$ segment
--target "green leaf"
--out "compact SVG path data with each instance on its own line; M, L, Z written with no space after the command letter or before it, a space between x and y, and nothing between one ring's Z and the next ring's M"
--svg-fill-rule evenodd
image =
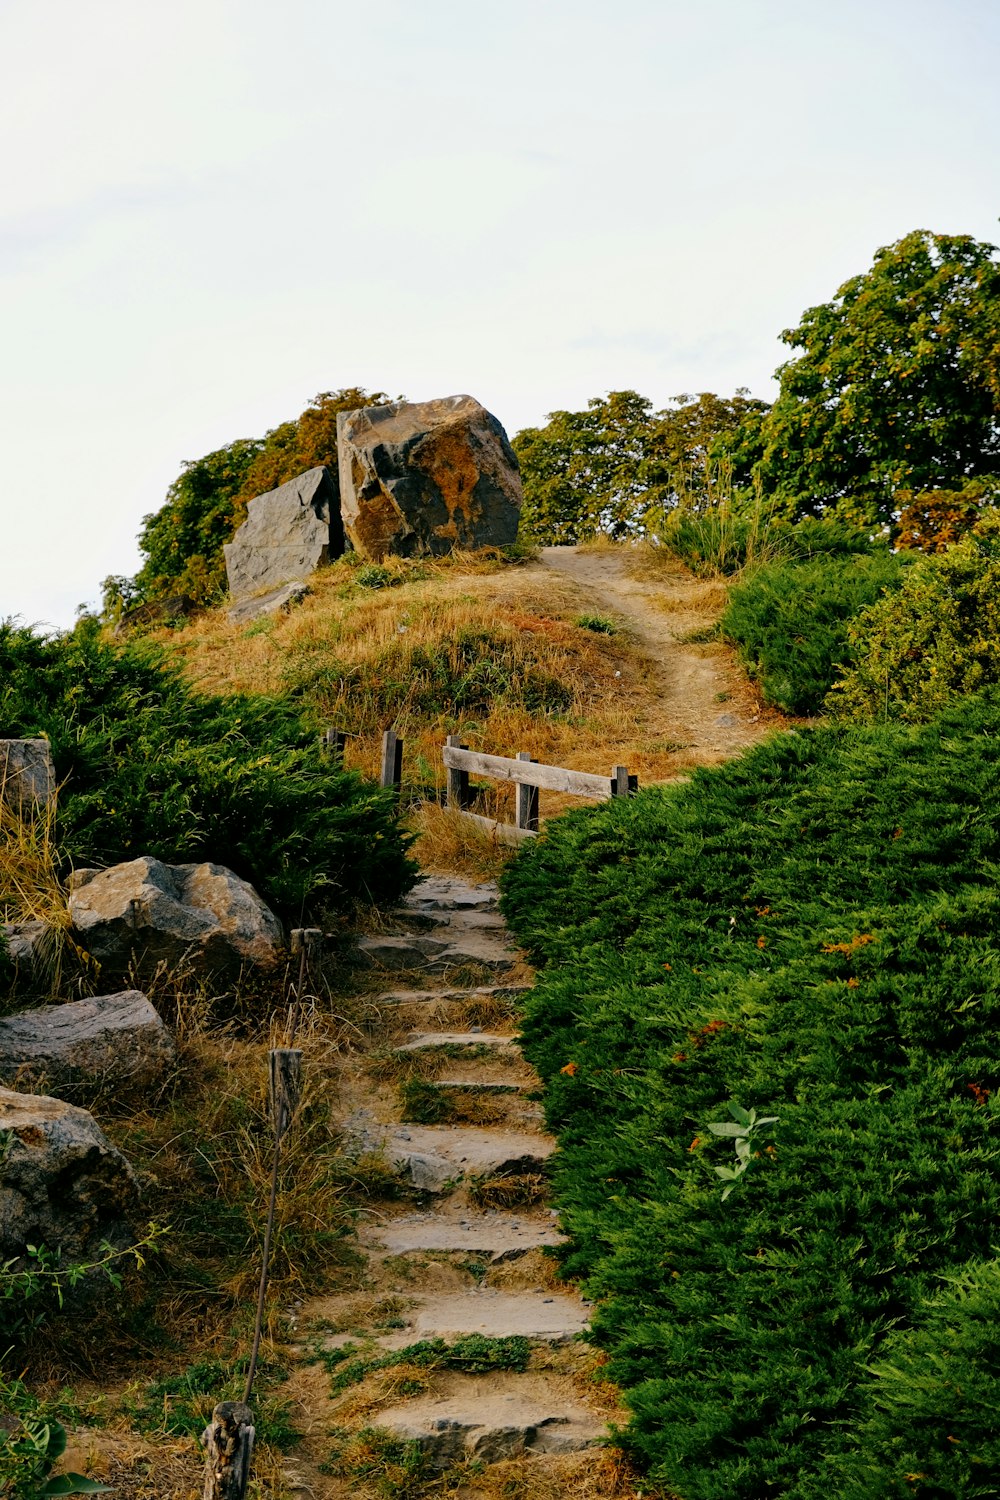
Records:
M743 1107L734 1102L729 1102L727 1107L735 1120L744 1126L748 1126L752 1123L751 1116Z
M726 1122L709 1124L708 1129L714 1134L724 1137L731 1138L742 1137L746 1134L744 1127Z
M62 1495L81 1494L112 1493L111 1487L71 1472L49 1480L39 1494L43 1497Z

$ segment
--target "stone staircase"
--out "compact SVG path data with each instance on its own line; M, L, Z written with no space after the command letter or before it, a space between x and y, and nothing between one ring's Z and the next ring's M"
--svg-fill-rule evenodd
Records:
M435 1370L402 1400L392 1388L364 1399L364 1426L418 1446L432 1471L461 1471L460 1495L499 1493L476 1473L510 1461L537 1466L574 1456L583 1464L598 1462L609 1419L608 1391L585 1378L595 1356L581 1340L589 1313L581 1298L555 1280L549 1249L562 1239L547 1198L546 1165L556 1145L542 1127L537 1077L520 1054L513 1019L517 999L530 985L498 911L496 886L426 876L404 901L391 933L361 940L358 961L390 984L369 993L365 1019L370 1042L344 1121L349 1150L359 1164L378 1160L399 1188L374 1200L361 1217L358 1239L367 1260L362 1292L314 1299L302 1309L303 1338L316 1355L336 1358L342 1348L368 1359L429 1339L522 1338L531 1342L527 1367L474 1373L450 1368ZM349 1428L358 1397L349 1393L329 1408L333 1423ZM564 1494L576 1492L570 1477Z

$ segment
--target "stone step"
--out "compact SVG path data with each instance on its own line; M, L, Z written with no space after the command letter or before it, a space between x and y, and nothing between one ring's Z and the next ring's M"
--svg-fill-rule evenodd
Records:
M519 960L518 951L487 933L468 933L459 944L419 933L402 936L368 936L358 939L355 950L357 959L363 966L398 971L415 970L430 974L442 974L453 968L475 966L499 970L507 969Z
M381 1151L403 1180L418 1191L440 1193L462 1178L503 1173L524 1174L540 1171L555 1149L555 1140L544 1135L525 1131L458 1126L378 1125L369 1120L355 1118L347 1123L347 1133L364 1152Z
M457 878L437 876L426 876L419 880L403 899L401 905L403 909L427 910L484 909L496 908L500 891L495 883L474 884Z
M567 1397L564 1387L556 1380L546 1382L542 1376L520 1377L507 1373L454 1378L445 1389L371 1413L371 1425L387 1430L399 1440L417 1443L435 1467L444 1468L470 1459L487 1464L534 1454L569 1454L599 1443L606 1435L606 1426L578 1402Z
M466 1048L481 1048L493 1051L517 1051L517 1038L509 1035L479 1031L457 1032L425 1032L414 1035L411 1039L394 1050L397 1055L410 1054L443 1049Z
M478 1288L420 1297L415 1306L399 1315L407 1320L407 1327L378 1339L380 1347L397 1350L422 1339L443 1338L449 1341L470 1333L496 1338L518 1335L543 1342L564 1343L586 1330L589 1319L588 1309L576 1298L565 1293L553 1294L543 1291L503 1292L488 1288Z
M439 1076L432 1080L435 1087L452 1091L457 1093L491 1095L523 1095L536 1090L540 1085L509 1077L499 1078L479 1079Z
M487 985L464 989L447 988L432 990L401 989L388 991L372 997L372 1003L384 1005L400 1005L414 1003L460 1002L492 999L504 1001L517 999L531 990L532 986L528 984Z
M486 1212L461 1218L454 1214L430 1213L414 1213L360 1228L359 1241L363 1247L395 1255L440 1251L488 1258L493 1263L516 1259L534 1249L559 1245L566 1239L559 1229L554 1215L521 1215L499 1212Z

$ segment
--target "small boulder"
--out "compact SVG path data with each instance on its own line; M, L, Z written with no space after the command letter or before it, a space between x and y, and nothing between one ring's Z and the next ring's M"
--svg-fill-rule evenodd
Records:
M116 637L127 634L129 630L146 626L163 626L184 618L191 614L195 604L189 595L182 593L176 593L162 596L135 606L123 612L113 632Z
M3 960L6 955L11 992L30 992L43 986L50 975L58 950L58 932L40 920L33 919L19 923L0 923L0 971L4 970Z
M142 857L101 871L81 869L72 876L69 909L73 936L107 971L124 973L133 957L146 969L162 961L172 968L189 961L202 971L231 971L247 964L268 967L277 962L284 937L280 922L248 883L223 866L210 863L169 865L149 856Z
M56 789L55 770L48 741L42 738L0 740L0 800L20 813L47 810L54 804Z
M275 489L249 500L246 519L224 550L230 592L234 602L277 590L284 584L308 579L312 573L340 555L344 549L337 478L333 469L318 465Z
M110 1143L88 1111L52 1097L19 1093L0 1086L0 1261L22 1257L29 1243L60 1251L64 1265L70 1265L98 1254L102 1241L122 1249L134 1240L131 1220L138 1201L138 1183L125 1157Z
M148 998L137 990L39 1008L0 1019L0 1079L23 1087L42 1079L45 1087L59 1092L102 1085L149 1088L158 1084L176 1059L176 1049L168 1030Z
M265 594L241 600L227 611L228 619L235 624L246 624L268 614L289 613L292 607L309 595L310 591L307 585L301 582L287 583Z
M339 414L337 423L341 508L345 531L356 551L377 561L392 553L400 556L439 555L458 549L511 544L516 538L521 502L519 465L500 422L467 394L418 403L398 403Z

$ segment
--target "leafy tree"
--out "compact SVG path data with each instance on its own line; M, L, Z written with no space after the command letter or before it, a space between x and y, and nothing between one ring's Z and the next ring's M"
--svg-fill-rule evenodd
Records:
M901 548L934 553L943 551L961 539L983 516L984 507L997 505L1000 500L1000 481L989 479L974 479L957 488L899 492L897 497L902 507L899 518L896 545Z
M831 302L808 309L798 326L782 333L783 342L803 352L780 368L781 394L762 425L763 453L756 471L764 486L789 516L821 513L834 506L862 524L890 523L899 505L899 491L958 488L968 479L1000 472L1000 270L996 247L970 238L917 231L878 251L870 270L845 282Z
M717 452L731 473L735 454L745 479L750 471L735 440L743 422L749 425L768 408L741 389L731 400L710 393L677 396L669 408L655 412L650 401L634 391L618 391L590 399L584 412L553 411L544 427L526 429L514 436L513 445L521 466L524 500L521 523L522 533L543 544L575 543L602 534L618 538L640 535L666 510L683 505L702 510L714 502L716 477L713 467ZM725 455L719 445L723 437L731 440L731 451Z
M162 509L145 517L138 541L146 559L134 579L113 576L103 582L105 614L175 592L188 594L196 603L210 603L225 590L226 577L223 548L243 519L243 509L249 500L317 465L337 466L336 422L338 413L387 402L385 392L367 393L363 388L353 387L318 394L298 419L280 424L259 439L241 439L187 464L171 486Z

